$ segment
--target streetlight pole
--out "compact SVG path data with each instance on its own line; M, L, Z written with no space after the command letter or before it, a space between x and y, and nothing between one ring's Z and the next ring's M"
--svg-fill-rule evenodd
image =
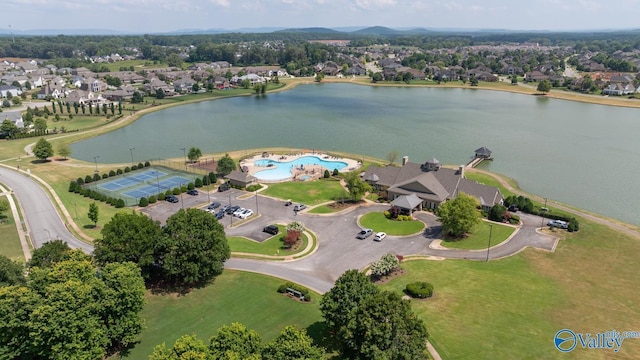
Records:
M541 229L544 227L544 223L545 219L544 214L546 213L547 209L547 198L544 198L545 202L545 206L541 209L542 216Z
M490 228L490 231L488 244L487 251L486 262L488 262L489 258L489 254L491 242L492 230L492 224L489 224Z
M131 158L131 162L132 168L134 164L133 151L134 149L135 151L135 147L133 148L128 149L130 150Z
M182 209L184 209L183 194L182 190L183 184L180 184L180 195L181 205Z
M97 174L99 171L98 172L97 159L101 156L93 156L94 161L95 165L95 173Z
M234 213L230 214L230 226L234 225L233 224L233 214ZM228 196L229 200L229 207L231 207L231 195L229 192Z
M180 148L180 150L182 150L184 154L185 168L185 172L187 168L187 163L186 148L182 147L184 148Z
M258 205L258 192L256 189L255 193L256 205L256 214L260 213L259 212Z

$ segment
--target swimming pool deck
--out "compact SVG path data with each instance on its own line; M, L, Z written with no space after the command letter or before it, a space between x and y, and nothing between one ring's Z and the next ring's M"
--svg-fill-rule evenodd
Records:
M359 169L362 165L359 161L347 158L334 157L324 153L308 152L304 153L297 153L292 155L270 154L257 155L251 158L246 159L240 162L240 168L246 168L249 175L253 175L262 170L268 169L268 167L256 165L255 162L258 161L270 160L278 162L292 162L300 158L310 156L318 157L323 160L344 162L348 165L339 171L344 173ZM285 179L275 180L269 180L257 179L261 182L269 182L271 183L298 180L303 177L308 176L308 180L314 180L323 176L325 168L319 165L305 165L304 168L292 168L292 176Z

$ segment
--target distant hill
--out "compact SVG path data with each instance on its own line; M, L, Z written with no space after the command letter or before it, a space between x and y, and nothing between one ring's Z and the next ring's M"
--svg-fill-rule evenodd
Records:
M339 31L322 27L311 27L309 28L291 28L280 30L274 32L298 33L307 33L328 34L335 34L342 33Z
M387 27L379 26L372 26L374 27L369 27L355 31L354 30L353 34L368 35L398 35L403 33L403 31L399 30L392 29Z

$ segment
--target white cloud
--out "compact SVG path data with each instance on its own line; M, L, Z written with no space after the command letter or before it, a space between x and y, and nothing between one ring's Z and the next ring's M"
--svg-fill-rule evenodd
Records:
M227 8L231 5L229 0L209 0L215 5L216 5Z

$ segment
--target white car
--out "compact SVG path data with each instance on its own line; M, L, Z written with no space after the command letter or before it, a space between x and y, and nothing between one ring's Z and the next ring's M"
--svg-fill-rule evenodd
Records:
M236 217L239 217L240 214L246 210L248 210L244 208L241 208L237 209L235 212L234 211L232 215Z
M382 241L385 237L386 239L387 234L384 232L377 232L373 240L376 241Z
M245 219L253 215L253 211L249 209L246 209L246 210L239 214L238 217L241 219Z

